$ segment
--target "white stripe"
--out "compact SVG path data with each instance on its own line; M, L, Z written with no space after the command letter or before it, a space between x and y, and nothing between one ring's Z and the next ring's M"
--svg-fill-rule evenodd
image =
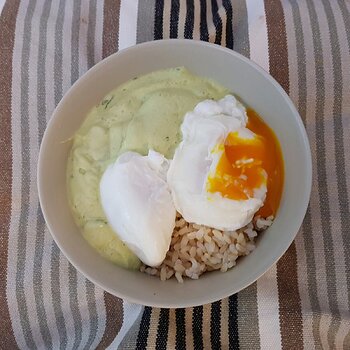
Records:
M257 292L258 314L259 321L260 343L262 350L275 349L273 350L281 349L281 339L279 317L279 312L278 295L277 284L276 265L275 265L257 281Z
M246 0L247 11L248 21L248 26L250 46L250 58L267 71L269 71L268 41L267 33L266 14L265 16L264 0Z
M0 15L1 15L3 8L5 4L6 0L0 0Z
M120 9L119 34L119 50L129 47L136 44L137 23L138 5L138 0L121 0Z
M277 281L277 275L276 264L270 270L257 281L257 297L260 339L261 349L281 349L281 339L279 317L279 303ZM269 71L269 60L268 45L267 28L264 4L264 0L246 0L248 20L248 24L250 47L250 58L267 71Z
M129 303L125 301L123 301L123 308L124 312L123 319L123 323L121 328L117 336L116 337L107 349L112 350L116 350L130 329L134 324L141 312L143 312L144 308L142 305L134 304Z
M27 347L23 334L20 319L17 300L15 291L16 287L17 253L18 235L19 219L21 210L20 206L21 192L21 176L22 166L21 143L21 119L20 121L21 110L20 106L21 100L20 96L21 86L21 80L18 78L12 80L11 102L12 114L12 181L12 197L11 220L9 229L8 244L8 252L7 277L6 290L7 302L9 306L9 312L13 331L18 347L23 349ZM21 55L23 43L24 20L28 2L22 1L19 6L16 22L15 33L15 37L13 50L12 73L12 77L18 77L21 67Z

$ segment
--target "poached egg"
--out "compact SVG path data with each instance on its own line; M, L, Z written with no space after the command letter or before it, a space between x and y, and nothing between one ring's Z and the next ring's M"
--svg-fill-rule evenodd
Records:
M127 152L123 154L105 170L100 182L100 193L101 203L110 226L118 235L123 242L146 264L150 266L157 266L161 264L165 257L170 245L172 233L175 225L176 212L168 185L166 181L166 175L169 164L167 159L162 155L151 149L146 157L134 152Z
M207 100L199 103L192 112L186 114L181 127L183 139L177 148L167 174L167 181L171 190L175 207L182 215L186 221L222 230L235 230L244 226L252 220L253 216L264 203L267 190L267 174L262 166L262 160L265 156L266 151L263 138L246 128L247 118L245 109L233 96L229 95L218 101Z

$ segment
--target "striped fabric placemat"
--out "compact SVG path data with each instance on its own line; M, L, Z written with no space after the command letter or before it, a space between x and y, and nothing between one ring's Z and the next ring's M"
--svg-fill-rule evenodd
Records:
M7 349L118 349L209 349L350 349L350 208L350 2L346 0L177 0L169 1L149 0L0 0L0 185L0 349ZM130 304L108 294L88 281L70 265L53 241L46 227L40 210L36 185L36 170L40 143L47 123L55 107L72 83L97 62L120 49L149 40L178 37L214 42L235 50L252 59L276 78L293 100L301 115L311 143L314 171L311 201L302 227L295 241L280 261L255 283L238 294L212 304L186 309L157 309Z

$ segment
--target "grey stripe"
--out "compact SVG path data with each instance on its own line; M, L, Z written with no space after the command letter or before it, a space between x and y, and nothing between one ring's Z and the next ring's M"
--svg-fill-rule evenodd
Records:
M345 226L343 222L343 217L345 213L341 212L341 220L344 250L344 256L347 274L346 273L346 278L348 294L348 305L350 305L350 241L348 237L346 237L349 231L349 222L347 222L347 227L344 232L343 226ZM344 23L345 31L348 45L348 49L350 49L350 16L349 11L345 4L343 0L338 0L338 4L341 12ZM350 348L350 328L348 333L344 339L343 348L345 349ZM349 207L347 201L347 212L349 216ZM346 185L346 180L345 175L343 180ZM344 198L339 198L341 202ZM346 191L343 195L348 192ZM347 96L349 97L349 92ZM344 132L342 129L342 133ZM349 219L349 217L346 218Z
M21 124L22 168L21 181L22 185L21 190L21 211L19 221L17 255L16 295L23 335L28 348L35 348L35 344L30 325L28 311L25 294L24 278L26 258L27 232L30 198L30 159L29 120L29 61L31 34L31 25L36 1L31 1L28 5L24 21L23 44L21 56Z
M307 0L307 3L310 15L313 35L314 51L316 66L316 111L315 115L316 123L316 144L317 160L316 158L318 185L323 190L319 192L321 216L321 224L324 243L324 251L326 262L326 274L327 292L331 311L335 314L340 314L336 300L336 286L333 243L331 232L332 228L331 223L329 203L329 198L327 184L326 162L325 151L324 116L325 90L324 67L322 52L323 50L321 41L320 30L315 6L311 0ZM318 324L314 324L314 335L315 339L319 337L319 320L315 319ZM332 328L337 327L332 317ZM319 309L313 309L316 313L320 311ZM310 290L311 294L315 293L315 290ZM335 341L330 338L329 341Z
M143 0L138 2L138 8L137 31L137 43L145 42L148 41L152 41L154 38L154 22L155 4L155 0Z
M257 283L255 283L246 288L238 293L238 325L239 343L239 347L241 350L260 349L260 343L258 317L257 292Z
M54 72L55 84L54 88L55 100L55 105L57 105L62 97L62 49L63 51L62 44L63 46L62 39L62 33L64 18L65 0L60 0L57 19L56 23L55 32L55 49L54 68Z
M87 280L85 280L86 290L87 306L88 308L90 324L90 331L88 339L84 349L90 349L92 344L96 337L98 329L98 318L96 302L95 288L94 284ZM92 67L96 63L95 50L95 41L96 19L96 7L97 5L96 0L90 0L89 5L89 18L87 36L87 57L88 69Z
M124 337L119 346L118 349L124 350L129 349L136 349L137 341L141 322L143 314L143 310L142 310L134 323Z
M72 313L74 324L75 331L74 333L75 337L74 341L73 348L74 349L78 348L82 340L82 321L80 312L78 304L77 285L77 272L75 268L69 263L68 268L68 277L69 281L68 285L69 289L69 301Z
M336 119L341 119L340 121L336 120L335 128L336 132L336 143L338 140L342 142L341 143L340 147L342 151L341 159L339 159L339 162L343 162L342 164L338 164L344 169L336 172L338 177L340 174L341 182L338 178L338 184L343 188L342 192L342 196L340 198L342 208L345 201L346 205L345 210L341 212L341 220L344 249L344 253L347 275L346 275L348 295L348 304L350 307L350 240L348 236L348 232L350 231L349 206L349 198L345 196L348 192L346 181L346 176L341 176L343 170L343 174L345 174L344 163L345 163L344 156L343 129L343 125L341 130L337 128L338 124L336 123L338 122L342 123L341 113ZM350 15L348 10L345 5L343 0L338 0L339 5L342 15L344 22L346 33L348 48L350 51ZM338 71L337 69L337 75L341 74L341 69ZM345 98L349 98L349 91ZM338 188L338 193L339 191L342 188ZM337 100L336 103L340 103ZM339 138L337 137L339 132ZM338 46L339 51L339 45L337 42ZM346 186L345 188L342 186ZM340 107L341 109L341 102ZM349 335L350 337L350 330ZM333 19L334 22L334 16ZM336 145L337 148L337 142Z
M92 344L94 341L96 337L98 329L98 317L96 304L95 291L95 286L93 283L86 279L85 281L87 297L87 305L89 313L90 323L90 330L89 337L85 346L85 349L90 349Z
M60 251L55 242L53 242L51 252L51 290L54 310L56 322L60 339L60 349L66 349L67 345L67 332L65 322L61 305L60 282Z
M40 331L46 348L52 348L52 340L47 321L47 317L43 301L44 299L42 284L43 252L44 248L45 222L38 204L37 223L37 227L34 257L34 271L33 282L34 294L39 323ZM44 4L43 11L40 20L39 42L37 72L37 85L38 135L38 141L40 145L46 125L46 109L45 72L46 61L45 58L46 53L47 27L48 18L50 13L51 4L51 0L46 0Z
M67 332L65 322L61 305L60 284L60 250L53 241L51 252L51 291L52 295L54 312L60 340L60 349L65 349L67 345ZM55 104L56 106L62 97L62 49L63 41L62 34L64 18L65 0L60 0L55 29L55 45L54 68L54 77L55 81L54 88Z
M321 348L320 329L320 304L317 292L316 265L314 251L313 232L310 207L309 207L305 216L303 224L303 238L306 252L306 259L308 294L312 310L314 315L312 324L313 330L313 335L316 348ZM307 93L306 80L306 61L304 35L300 12L297 0L289 0L291 6L295 32L297 61L298 83L298 110L305 124L306 124Z
M82 321L81 314L79 308L77 288L78 288L77 277L77 272L75 268L70 264L68 265L69 291L69 302L73 318L75 331L74 334L75 338L74 339L73 349L78 348L81 343L82 339ZM79 44L80 24L81 20L80 16L81 10L81 0L73 2L72 26L71 39L71 85L79 78Z
M305 51L304 36L299 7L298 6L298 0L289 0L292 8L292 12L294 24L296 41L298 77L298 110L303 120L304 124L306 124L306 102L307 98L306 79L306 58Z
M350 230L350 217L348 191L345 173L345 167L344 144L343 135L342 112L343 85L342 74L342 65L337 28L334 14L330 5L329 1L322 0L327 17L329 29L331 46L331 50L333 61L333 72L334 82L333 87L334 91L333 112L335 140L335 157L337 184L338 196L341 210L340 215L341 230L343 241L346 271L350 272L350 241L347 236ZM340 314L336 291L330 295L330 309L333 315L331 328L328 334L328 340L331 348L335 348L335 340L336 334L340 326ZM349 291L350 286L349 273L347 275L347 286Z
M89 19L87 35L87 59L88 69L92 67L92 66L98 62L94 61L96 60L95 55L95 40L96 18L96 0L90 0L89 5Z
M48 326L47 317L44 305L44 295L42 287L42 279L43 257L44 243L45 227L45 221L42 214L41 210L39 205L37 215L37 229L35 246L34 267L35 272L33 278L33 284L36 307L36 309L38 316L40 330L44 343L45 348L52 348L52 340L49 328ZM47 2L52 2L48 0Z
M71 84L73 84L79 77L79 42L80 22L81 0L77 0L73 2L72 28L71 39Z
M245 0L236 0L232 2L233 12L233 26L234 46L234 50L238 52L247 57L251 56L250 55L249 31L248 26L248 18L246 4Z

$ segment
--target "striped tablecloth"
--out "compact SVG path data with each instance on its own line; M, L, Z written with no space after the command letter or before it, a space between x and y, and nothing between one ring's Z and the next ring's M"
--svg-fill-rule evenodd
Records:
M0 24L0 349L92 349L96 348L127 349L210 349L350 349L350 215L349 211L350 177L350 0L184 0L178 1L142 0L0 0L1 15ZM314 173L311 201L302 227L295 241L277 265L250 287L237 294L213 304L187 309L158 309L133 305L108 294L88 281L70 265L54 243L46 227L39 207L36 183L36 170L40 143L47 123L55 107L72 83L97 62L116 51L140 42L171 37L189 38L214 42L236 50L256 62L276 78L294 101L305 123L312 150Z

